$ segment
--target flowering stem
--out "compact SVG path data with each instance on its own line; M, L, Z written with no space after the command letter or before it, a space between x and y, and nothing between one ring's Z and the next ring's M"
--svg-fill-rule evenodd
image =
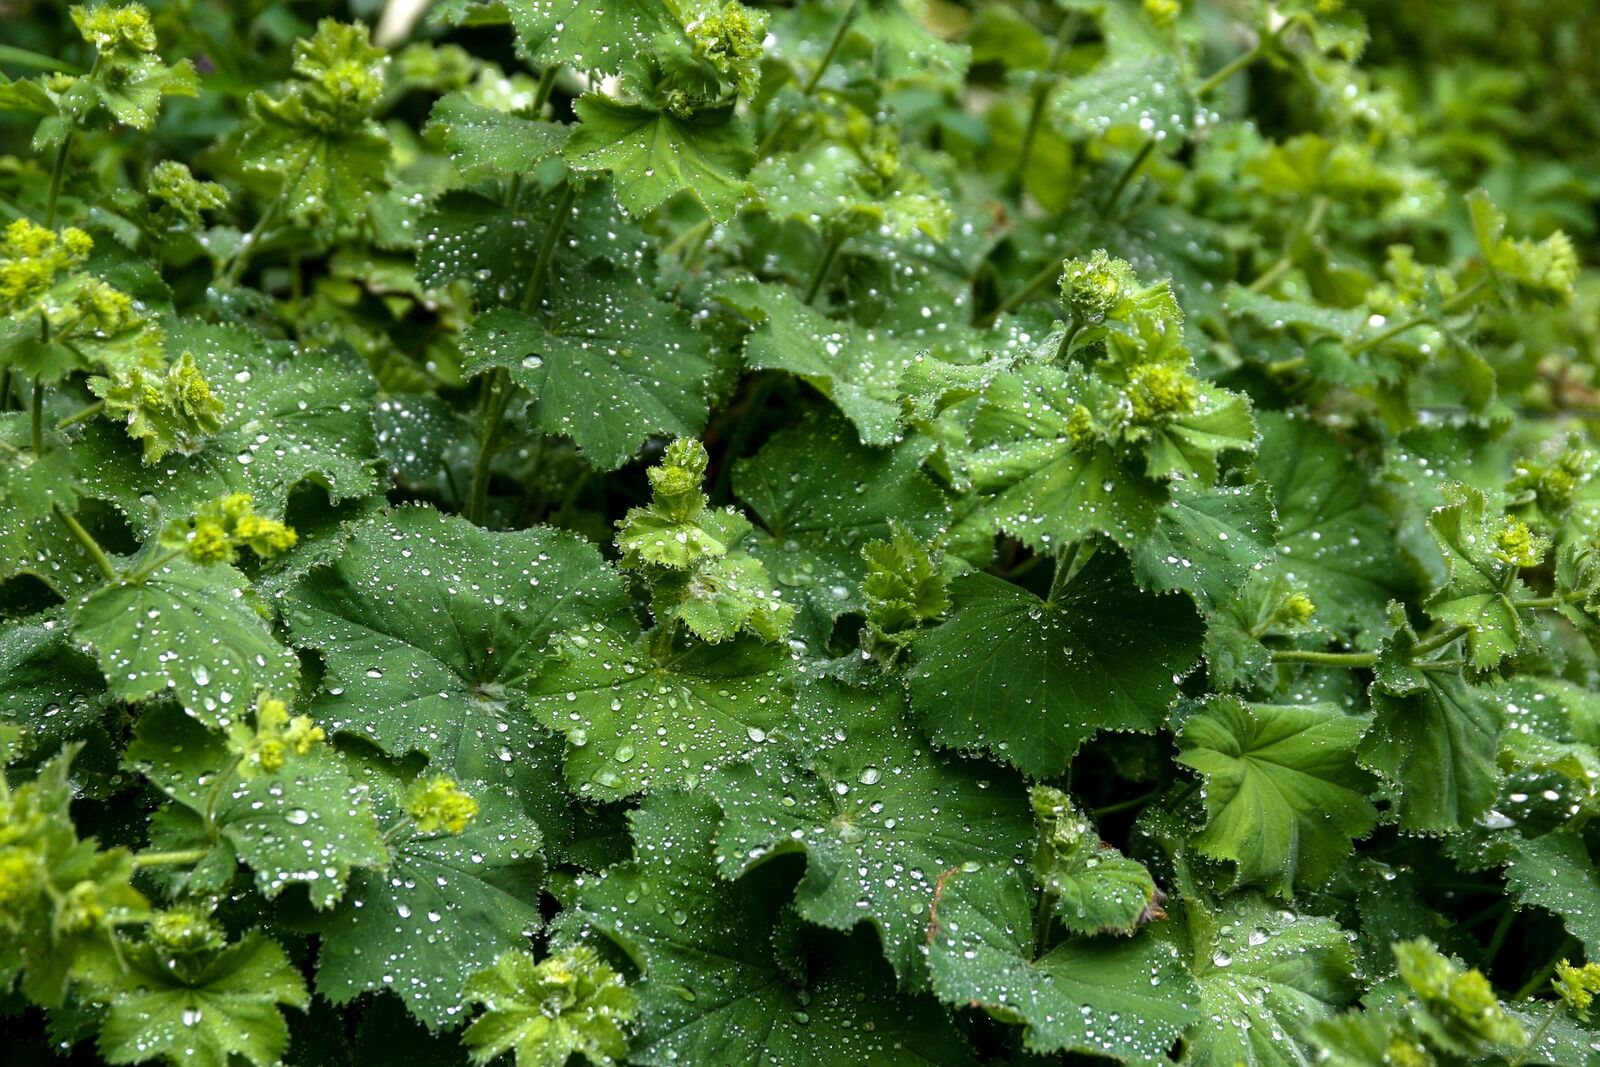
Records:
M41 455L45 452L43 430L43 406L44 390L41 382L36 377L33 384L31 404L31 434L32 448L35 455Z
M842 232L836 232L829 235L822 257L813 274L804 298L804 303L810 305L814 302L833 267L845 237Z
M1041 288L1060 276L1063 268L1061 260L1051 259L1042 267L1020 288L990 312L983 316L977 324L982 327L992 326L1000 316L1013 310L1029 299Z
M1146 140L1134 157L1122 171L1112 189L1102 203L1099 212L1102 217L1108 216L1129 184L1152 154L1157 144L1156 139L1152 137Z
M208 847L183 850L144 852L134 854L132 858L134 866L138 868L161 866L180 866L191 865L206 857L211 852Z
M77 423L88 420L101 413L104 409L104 401L98 401L89 405L72 415L63 418L57 422L56 427L57 431L65 429Z
M850 0L817 67L801 89L801 96L808 99L814 92L835 58L844 40L856 9L856 0ZM787 126L792 116L786 112L778 118L759 145L756 155L758 161L768 155Z
M116 571L104 550L87 530L70 514L63 509L60 504L56 504L53 509L57 517L90 556L97 568L108 581L116 579Z
M156 557L146 564L128 575L125 580L128 584L140 584L161 568L186 552L186 548L181 547L170 550Z
M1285 649L1272 652L1272 659L1275 664L1297 662L1329 667L1360 668L1369 668L1375 666L1378 660L1377 652L1358 652L1340 653L1299 649Z
M224 280L235 284L240 278L246 265L269 225L273 222L280 211L290 188L299 185L308 169L314 154L308 153L294 179L283 184L249 233L241 241L240 245L229 262L223 276Z
M45 227L54 230L58 210L59 198L72 139L73 131L69 130L64 137L55 157L52 169L47 202Z

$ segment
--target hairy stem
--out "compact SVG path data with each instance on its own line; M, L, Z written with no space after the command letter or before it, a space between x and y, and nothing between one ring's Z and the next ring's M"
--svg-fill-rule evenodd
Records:
M62 139L53 163L47 201L45 227L54 230L57 217L60 193L63 182L66 165L74 132L69 131Z
M822 257L813 274L804 297L804 303L808 305L813 304L833 267L845 238L843 232L833 232L828 236Z
M109 558L103 549L91 534L79 523L75 517L56 504L53 509L57 517L89 555L104 578L109 581L115 579L116 571Z
M836 27L823 56L816 69L801 88L801 97L808 98L814 93L822 78L833 62L846 36L856 10L856 0L850 0ZM779 116L760 143L756 155L757 160L765 158L771 151L791 120L792 114L786 113Z
M161 866L186 866L197 862L209 854L211 850L207 848L198 848L183 850L142 852L134 854L132 858L135 868L143 868Z

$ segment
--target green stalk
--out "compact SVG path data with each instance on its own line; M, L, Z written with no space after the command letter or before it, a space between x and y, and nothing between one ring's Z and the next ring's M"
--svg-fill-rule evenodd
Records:
M1041 288L1060 277L1062 270L1062 260L1050 260L1042 267L1020 288L975 324L981 327L991 327L1000 316L1013 310L1028 300Z
M821 61L801 90L802 98L808 98L814 93L822 78L833 62L845 38L856 9L856 0L850 0L831 38ZM765 158L770 152L792 118L791 114L785 113L778 118L758 147L756 156L757 160Z
M55 426L57 430L63 430L80 422L88 420L101 413L105 406L104 401L97 401L87 406L74 414L60 419Z
M33 384L31 402L31 439L33 452L37 455L43 455L45 451L43 429L43 411L44 389L39 379L35 378Z
M45 227L54 230L58 211L59 198L74 130L69 130L62 140L53 163L47 202Z
M53 509L57 517L89 555L104 578L109 581L116 579L116 571L104 550L87 530L79 523L75 517L64 510L61 505L56 504Z
M1304 663L1322 666L1349 668L1353 669L1374 667L1377 663L1378 657L1376 652L1361 652L1339 653L1298 649L1275 650L1272 655L1273 663Z
M258 246L267 228L276 218L286 200L289 189L299 185L308 169L313 156L308 153L295 177L281 186L277 194L243 240L223 274L223 279L229 283L238 283L246 265Z
M1123 169L1112 189L1100 206L1099 213L1102 217L1108 216L1129 184L1150 157L1157 145L1156 138L1147 139L1135 156Z
M180 866L193 864L206 857L212 850L205 848L183 850L143 852L134 854L132 860L135 867L139 869L158 866Z
M832 269L845 238L843 232L834 232L829 235L822 257L813 274L804 297L804 303L808 305L813 304Z
M485 386L485 406L478 448L474 461L472 480L464 512L469 521L481 525L485 517L488 487L499 429L515 388L505 368L495 368ZM536 263L524 293L521 309L525 314L533 314L548 278L555 249L570 216L577 192L575 182L566 181L555 206L554 213L542 239Z
M126 576L125 581L129 584L140 584L157 571L180 556L184 555L186 551L185 546L171 549L155 557L147 563Z
M1027 167L1030 161L1037 134L1042 124L1044 107L1054 83L1055 70L1062 52L1076 35L1079 19L1075 10L1064 17L1053 40L1049 57L1044 69L1044 74L1034 88L1029 114L1014 173L1018 188L1022 185Z

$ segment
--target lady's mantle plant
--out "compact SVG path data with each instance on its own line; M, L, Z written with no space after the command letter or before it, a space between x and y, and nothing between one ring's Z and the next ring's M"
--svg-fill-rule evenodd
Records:
M1101 1060L1217 1066L1591 1063L1600 950L1600 480L1596 231L1600 23L1567 3L817 0L756 6L729 0L438 0L434 4L11 4L0 73L0 1059L216 1067L355 1064L1017 1065Z

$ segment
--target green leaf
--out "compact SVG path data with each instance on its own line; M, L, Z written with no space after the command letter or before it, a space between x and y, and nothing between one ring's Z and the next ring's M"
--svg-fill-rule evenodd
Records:
M242 574L227 565L199 566L181 558L169 562L141 582L120 581L103 586L68 605L74 637L92 647L112 693L124 701L137 702L170 695L186 713L213 727L226 726L243 713L257 692L293 693L299 673L299 660L276 639L249 594Z
M718 871L730 880L779 853L800 852L807 857L806 874L795 895L800 916L811 922L846 932L864 921L874 926L901 981L913 983L920 970L930 909L942 871L970 863L1014 864L1033 837L1027 801L1014 779L998 778L979 765L932 754L904 718L904 698L892 689L852 690L836 683L816 682L802 688L796 712L747 763L722 769L706 784L725 816L716 840Z
M518 37L519 46L537 65L566 64L582 70L613 74L638 53L655 50L659 36L682 37L682 26L662 0L609 0L604 10L590 8L583 0L506 0L505 5Z
M543 725L566 736L566 778L572 789L584 797L612 800L669 786L696 785L709 771L750 754L759 740L788 718L794 699L788 691L789 653L783 648L746 636L714 645L679 641L670 650L658 651L659 633L643 634L625 614L612 621L574 629L554 640L546 667L529 685L529 708Z
M1193 122L1195 102L1175 56L1138 49L1108 59L1088 73L1062 81L1050 97L1051 115L1062 128L1083 130L1098 139L1114 128L1133 128L1158 141L1182 142Z
M392 855L384 871L356 871L342 904L317 919L313 928L322 936L315 990L336 1004L345 1004L363 993L387 989L399 995L413 1015L435 1030L459 1018L465 983L509 950L525 948L529 937L542 926L539 904L545 866L541 854L542 834L509 787L483 779L484 773L502 774L499 761L476 750L499 746L492 734L458 750L452 760L430 763L428 774L453 774L478 808L461 833L426 833L407 809L408 780L393 767L374 760L360 768L358 778L368 789Z
M1189 593L1201 607L1211 608L1234 597L1254 571L1275 555L1273 539L1276 521L1268 495L1260 484L1200 491L1183 484L1174 487L1170 500L1157 510L1156 521L1149 535L1136 541L1131 550L1135 576L1143 588L1160 591L1182 590Z
M189 717L158 707L142 716L124 759L198 818L199 828L217 833L254 872L258 891L271 900L291 884L305 884L314 906L325 909L337 903L344 894L352 868L385 868L389 858L364 786L357 784L338 758L323 746L307 756L290 755L278 771L243 774L222 738Z
M0 630L0 722L20 729L12 744L16 753L27 758L54 755L67 742L93 728L102 715L103 678L94 660L71 644L64 621L54 616L40 616L10 623Z
M1498 508L1491 516L1486 494L1468 486L1451 486L1445 493L1446 504L1429 515L1428 526L1447 564L1447 581L1427 603L1427 611L1437 620L1463 627L1474 668L1486 671L1517 651L1524 637L1523 621L1514 600L1517 594L1527 589L1516 576L1520 567L1538 565L1549 542L1540 543L1522 523L1506 520ZM1507 541L1521 534L1516 545Z
M1510 860L1506 868L1507 889L1524 905L1538 906L1559 917L1570 933L1582 941L1589 957L1600 954L1600 877L1582 836L1571 830L1560 830L1532 839L1519 839L1512 847Z
M1306 419L1274 415L1261 418L1262 437L1256 468L1271 488L1281 528L1278 543L1281 570L1296 586L1310 591L1317 604L1319 622L1331 628L1363 630L1381 627L1387 601L1405 586L1399 579L1405 572L1386 516L1368 500L1369 491L1366 476L1344 448L1329 433Z
M326 694L315 707L328 728L358 734L394 755L418 750L438 759L453 759L464 733L490 731L525 716L523 687L542 667L549 638L562 630L628 612L624 583L591 546L572 535L546 528L496 534L424 507L406 507L361 524L333 566L316 570L287 594L285 613L296 644L319 651L326 666Z
M550 290L540 316L509 308L494 308L478 316L464 339L464 370L473 374L492 367L503 368L535 397L534 420L539 429L572 437L584 455L602 469L614 469L636 454L650 435L697 436L704 427L708 405L708 383L713 371L708 342L677 306L654 299L641 283L615 271L595 271L565 278Z
M637 998L617 973L604 964L590 947L577 947L535 963L529 952L503 954L491 969L476 974L466 987L467 997L486 1008L461 1037L471 1049L474 1061L482 1065L509 1051L515 1054L516 1067L563 1067L575 1053L596 1064L611 1064L628 1052L626 1028L637 1012Z
M585 921L621 947L640 969L641 1026L630 1058L645 1065L710 1064L729 1067L800 1064L810 1067L852 1067L868 1063L890 1067L976 1067L976 1063L936 1004L925 998L895 996L892 978L870 937L831 938L806 960L784 961L776 957L773 928L787 892L773 865L762 866L732 885L719 881L705 831L717 821L717 808L708 799L685 794L657 794L631 815L636 859L581 882L575 908Z
M830 318L802 302L790 289L771 284L732 281L716 288L716 298L756 325L744 344L745 366L755 370L783 370L801 377L831 401L853 423L863 442L869 445L889 445L900 441L899 378L916 357L916 348L887 335Z
M1225 451L1252 452L1256 447L1256 428L1249 401L1242 395L1202 383L1197 388L1193 410L1171 415L1149 428L1142 445L1146 458L1146 473L1153 478L1170 478L1195 481L1208 485L1216 480L1219 468L1218 456Z
M57 505L70 514L77 510L80 485L73 453L58 434L47 437L47 449L42 455L32 452L30 418L26 413L0 413L0 441L18 451L8 454L0 472L0 581L22 574L33 574L61 593L102 576L54 513Z
M563 154L568 164L580 172L610 171L618 203L629 215L646 215L680 192L689 192L713 219L729 219L747 197L749 187L745 177L754 161L754 145L749 129L735 116L732 108L715 108L683 116L618 102L591 92L573 104L581 123L572 132Z
M1504 714L1494 694L1469 683L1457 673L1422 672L1421 688L1408 695L1392 695L1375 686L1371 695L1376 718L1360 746L1360 762L1399 787L1399 828L1414 833L1450 833L1466 829L1488 812L1499 793L1502 774L1496 761Z
M1127 858L1100 837L1089 820L1078 813L1066 793L1049 786L1033 786L1030 797L1038 830L1031 866L1043 892L1051 899L1051 913L1071 932L1085 934L1114 933L1129 934L1153 919L1166 917L1158 905L1158 891L1145 865Z
M1301 329L1310 337L1333 337L1341 340L1356 341L1367 325L1368 313L1364 308L1341 308L1295 300L1286 300L1258 294L1235 284L1229 286L1226 295L1227 310L1234 316L1247 318L1271 330L1281 330L1291 326Z
M519 174L533 169L536 164L559 153L566 142L569 127L491 108L475 102L463 93L452 93L437 99L423 132L437 136L444 144L456 169L467 179Z
M1202 632L1200 620L1185 600L1142 593L1131 583L1125 563L1116 552L1101 551L1067 581L1056 599L1047 602L1022 588L986 574L966 575L951 584L954 612L946 623L915 640L908 683L914 713L936 742L947 747L984 750L1032 776L1047 777L1064 772L1081 743L1101 730L1152 732L1164 725L1166 707L1178 696L1175 678L1190 669L1199 654Z
M860 588L868 570L860 551L865 542L891 538L893 523L923 539L936 535L949 520L945 496L922 471L927 445L914 439L882 449L860 445L853 430L840 419L823 415L773 436L755 456L737 462L733 476L734 492L756 512L771 537L752 548L780 584L799 591L821 615L830 619L867 606Z
M1067 443L1076 439L1069 419L1081 401L1092 407L1085 390L1091 388L1082 370L1065 371L1049 365L1034 365L997 377L986 391L971 434L975 451L969 463L974 486L983 496L982 510L998 527L1038 551L1050 550L1095 533L1105 533L1126 548L1151 535L1164 495L1161 485L1145 477L1132 462L1110 446L1095 442L1077 448Z
M1002 1020L1025 1024L1024 1045L1034 1053L1081 1052L1133 1063L1166 1064L1168 1049L1196 1018L1194 986L1172 945L1147 931L1129 938L1072 938L1036 956L1032 889L1017 872L998 867L969 872L957 869L944 876L935 914L929 922L928 962L935 993L952 1006L979 1006Z
M157 533L164 516L150 516L141 498L151 495L161 502L165 517L194 512L202 503L233 492L249 493L261 514L282 516L290 489L307 479L325 488L333 502L371 493L379 486L373 470L376 454L370 411L373 386L370 374L343 349L302 348L295 352L238 327L214 326L183 318L167 325L167 345L172 351L187 351L225 409L222 428L191 456L168 455L160 464L146 466L121 430L97 420L74 447L86 494L113 502L142 535Z
M161 1058L180 1067L228 1067L236 1056L257 1067L279 1063L291 1036L280 1005L304 1010L310 1002L302 977L275 940L253 931L236 943L217 952L199 966L174 966L170 959L148 944L125 949L126 974L121 974L99 1033L98 1049L110 1064L133 1064Z
M1241 898L1215 917L1190 907L1191 968L1200 991L1198 1008L1205 1022L1190 1033L1190 1061L1198 1067L1303 1067L1313 1061L1310 1051L1312 1027L1334 1015L1354 994L1352 950L1345 933L1332 919L1283 911L1251 898Z
M1236 863L1237 885L1262 885L1279 896L1292 897L1294 888L1321 885L1351 852L1353 839L1366 835L1376 823L1377 812L1366 796L1372 781L1356 764L1356 745L1371 721L1368 717L1349 715L1332 705L1278 706L1247 704L1230 697L1216 697L1184 721L1179 737L1179 762L1204 774L1208 824L1193 844L1205 855Z

